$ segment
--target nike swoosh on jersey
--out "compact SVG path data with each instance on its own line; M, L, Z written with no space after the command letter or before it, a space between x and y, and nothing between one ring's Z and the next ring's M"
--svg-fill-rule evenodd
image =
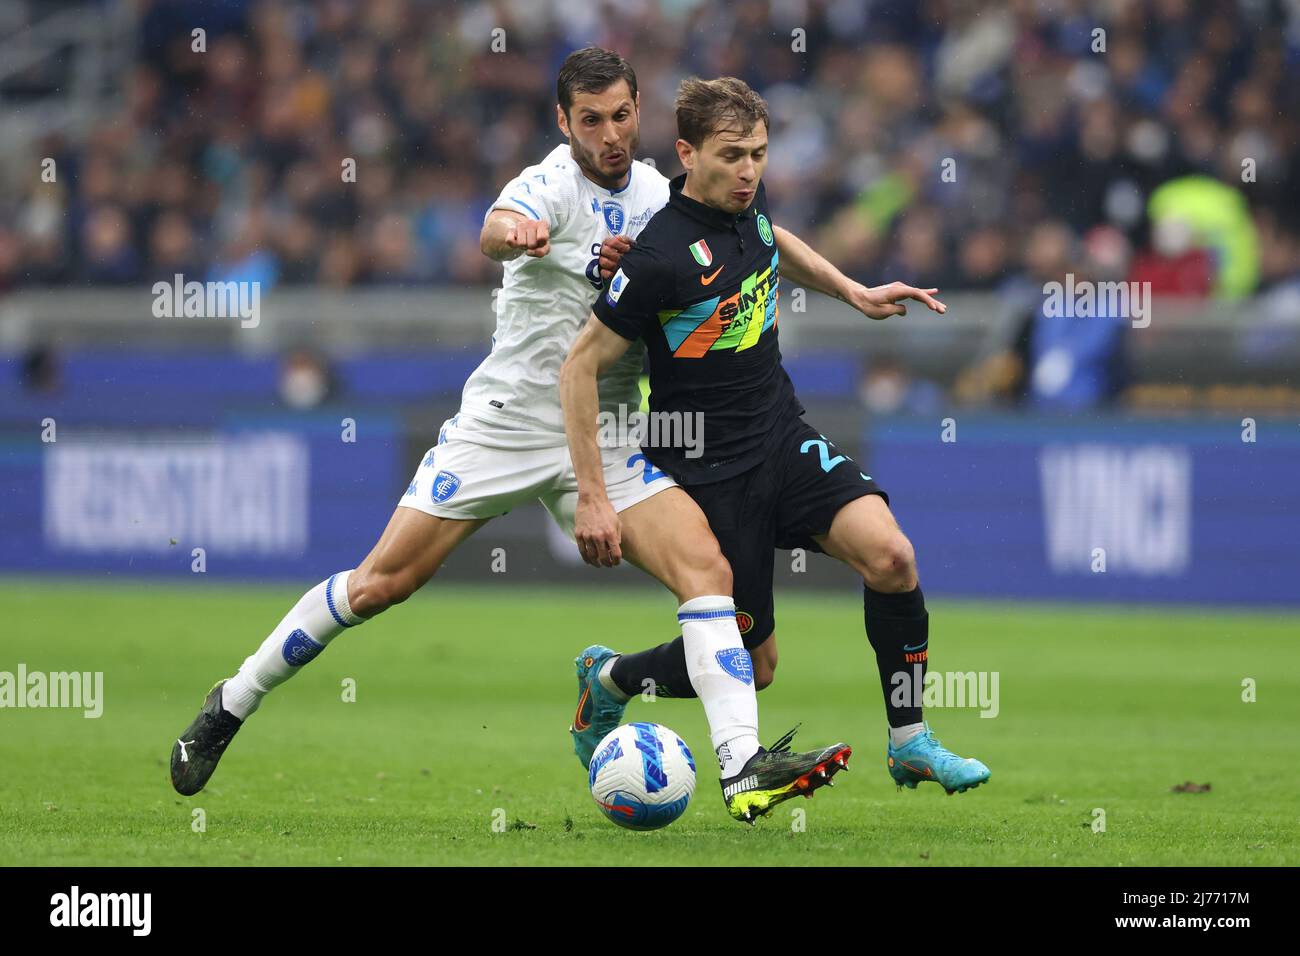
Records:
M700 281L702 285L706 286L710 285L721 271L725 268L725 263L707 277L702 275L700 277Z

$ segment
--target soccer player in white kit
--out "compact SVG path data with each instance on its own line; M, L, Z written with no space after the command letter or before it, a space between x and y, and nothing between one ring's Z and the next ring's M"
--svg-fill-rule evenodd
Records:
M568 56L557 80L557 124L570 141L510 182L488 212L480 239L484 254L506 263L492 352L467 380L459 412L443 425L378 542L358 568L340 571L307 592L232 677L214 685L197 717L172 747L171 776L176 791L190 796L204 787L231 739L268 693L314 659L334 637L406 599L430 579L453 549L486 522L532 499L539 499L571 537L579 491L567 444L558 389L560 368L601 287L599 260L602 241L613 236L635 236L668 199L668 181L653 168L634 160L640 129L635 74L618 53L587 47ZM625 556L675 593L691 682L705 708L715 749L742 761L759 751L753 672L736 623L731 572L700 508L667 476L651 468L636 443L602 449L606 487L618 521L614 552L590 556L609 566ZM617 415L640 409L641 352L631 351L599 381L599 408ZM581 703L575 725L584 723Z

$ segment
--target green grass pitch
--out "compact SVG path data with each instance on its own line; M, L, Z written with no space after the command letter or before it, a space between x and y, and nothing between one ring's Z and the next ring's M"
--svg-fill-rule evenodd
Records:
M990 784L950 798L935 785L898 793L884 768L885 730L878 682L855 596L778 595L781 658L775 684L760 694L761 736L772 740L800 720L805 748L842 739L855 747L851 773L813 799L788 801L753 829L729 820L722 806L703 713L697 701L633 701L627 716L666 723L692 746L701 772L695 797L683 818L663 831L641 834L616 829L595 808L567 732L575 700L572 658L589 642L636 650L675 635L672 598L646 590L551 590L435 582L418 597L339 639L300 675L273 694L238 736L206 791L188 800L171 791L166 762L173 739L190 721L212 682L232 672L301 592L297 587L174 586L7 580L0 587L6 609L0 671L104 671L104 713L96 720L71 710L0 709L0 864L77 865L672 864L1065 865L1293 865L1300 861L1300 643L1294 614L931 601L932 669L999 672L1000 714L987 720L974 709L931 709L927 714L939 738L958 753L981 757L994 771ZM1184 781L1212 785L1208 793L1170 792ZM1242 702L1244 678L1257 680L1257 702ZM355 680L356 702L343 701L343 679ZM193 808L203 808L207 830L195 833ZM1092 829L1095 807L1105 812L1105 832Z

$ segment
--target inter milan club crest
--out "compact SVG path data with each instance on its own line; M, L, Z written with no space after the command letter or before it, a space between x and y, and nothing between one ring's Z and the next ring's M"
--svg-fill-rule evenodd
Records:
M769 221L765 215L760 214L757 219L757 227L761 238L766 245L771 246L774 240L772 229Z
M712 263L712 256L711 251L704 240L700 240L689 247L690 252L697 263L702 266L707 267Z
M611 234L615 236L620 235L625 219L624 211L620 204L611 200L603 202L602 209L604 219Z

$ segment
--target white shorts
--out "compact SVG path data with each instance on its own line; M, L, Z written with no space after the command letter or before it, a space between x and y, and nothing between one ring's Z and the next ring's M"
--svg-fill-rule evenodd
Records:
M413 508L441 518L470 519L498 517L533 499L540 500L563 531L572 539L579 488L567 444L557 444L556 434L506 428L459 413L442 425L437 444L427 452L398 506ZM617 513L677 484L671 477L655 468L636 444L601 449L607 495Z

